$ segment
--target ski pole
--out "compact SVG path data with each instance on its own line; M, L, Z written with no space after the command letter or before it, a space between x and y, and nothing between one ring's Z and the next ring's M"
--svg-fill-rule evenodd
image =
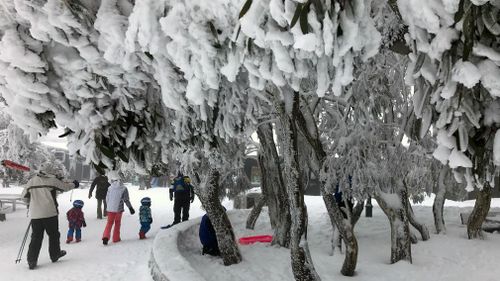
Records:
M70 202L72 202L73 193L74 189L71 190L70 198Z
M15 262L16 264L20 262L22 257L22 252L23 254L24 249L27 239L31 225L31 220L30 222L25 233L21 246L19 250L19 252L17 258Z

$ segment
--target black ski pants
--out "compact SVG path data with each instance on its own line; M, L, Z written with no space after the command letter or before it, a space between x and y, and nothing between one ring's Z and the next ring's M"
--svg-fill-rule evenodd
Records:
M173 207L174 213L174 220L173 224L176 224L181 222L181 211L182 213L182 221L186 221L189 219L189 215L190 201L189 197L186 198L178 196L180 197L176 197L174 201L174 209Z
M56 260L59 258L61 250L60 247L60 233L58 227L58 216L48 218L34 219L31 220L32 233L31 240L27 256L28 263L32 263L36 264L38 260L39 253L41 248L44 235L45 231L49 237L49 254L52 261Z

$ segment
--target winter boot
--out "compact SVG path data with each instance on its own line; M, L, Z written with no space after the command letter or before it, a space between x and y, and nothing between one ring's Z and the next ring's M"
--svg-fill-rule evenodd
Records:
M81 242L81 239L77 238L76 241L76 243Z
M142 239L146 239L145 233L142 231L140 231L139 233L139 237L142 241Z
M69 237L68 235L66 242L68 244L73 241L73 237Z
M35 262L29 262L28 265L30 270L32 270L36 268L37 267L37 263Z
M58 257L57 257L53 259L52 258L52 262L56 262L62 257L66 255L68 253L64 250L61 250Z
M103 245L107 245L108 244L108 240L110 239L106 238L102 238L103 244Z

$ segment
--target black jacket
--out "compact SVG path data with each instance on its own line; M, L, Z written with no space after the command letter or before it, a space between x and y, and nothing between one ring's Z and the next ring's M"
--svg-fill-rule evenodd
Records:
M91 196L94 189L97 185L96 196L95 194L96 199L98 199L105 200L107 194L108 188L110 185L106 176L102 175L96 177L92 183L89 192L89 197Z

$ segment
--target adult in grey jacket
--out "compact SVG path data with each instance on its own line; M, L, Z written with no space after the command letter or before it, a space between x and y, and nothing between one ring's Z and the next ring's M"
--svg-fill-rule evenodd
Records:
M63 192L79 186L78 181L68 182L62 181L59 176L61 172L57 170L51 163L44 164L36 175L29 180L21 196L29 202L29 214L31 221L32 232L31 239L27 256L28 264L30 269L34 269L37 265L37 261L42 244L44 232L47 232L49 239L49 254L52 262L55 262L67 253L60 249L60 235L58 227L58 205L56 197L57 192Z
M103 214L105 218L107 215L107 210L106 197L109 185L108 177L102 174L101 174L95 178L92 183L90 187L88 198L90 199L92 196L93 191L95 187L97 187L95 195L95 197L97 200L97 218L102 220ZM102 210L102 204L104 204L104 210Z

